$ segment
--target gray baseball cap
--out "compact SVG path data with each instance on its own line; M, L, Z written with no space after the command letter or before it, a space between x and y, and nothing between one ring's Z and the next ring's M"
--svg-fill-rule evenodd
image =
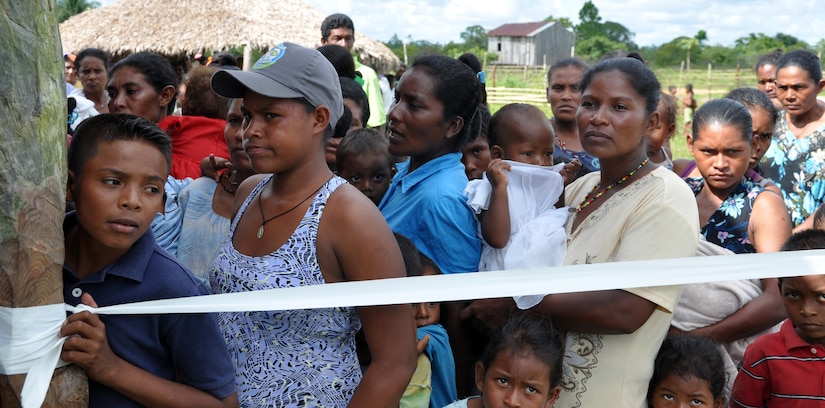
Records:
M306 48L296 44L286 42L274 46L256 62L250 72L242 71L220 70L213 75L211 81L212 89L219 95L230 98L243 98L247 89L265 96L275 98L303 98L315 107L326 106L330 112L330 127L334 127L343 114L343 102L338 74L329 61L317 50Z

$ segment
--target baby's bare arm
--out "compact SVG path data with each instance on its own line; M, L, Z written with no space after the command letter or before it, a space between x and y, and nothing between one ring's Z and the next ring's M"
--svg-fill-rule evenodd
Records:
M482 236L489 245L494 248L502 248L506 246L509 240L511 228L507 190L508 180L506 172L510 170L510 165L499 159L495 159L490 162L487 171L487 177L493 187L488 210L483 212L479 216L479 220L481 224Z

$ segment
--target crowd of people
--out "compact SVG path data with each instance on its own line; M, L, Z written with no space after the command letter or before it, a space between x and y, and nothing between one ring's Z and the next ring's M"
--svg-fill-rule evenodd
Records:
M95 48L64 56L69 100L69 137L64 295L66 303L99 306L146 300L414 276L699 256L718 256L825 248L825 103L816 97L825 85L818 57L804 50L766 55L755 67L760 89L743 88L698 107L689 84L682 99L666 91L638 53L605 59L591 66L573 57L555 62L546 76L552 119L530 104L508 104L490 115L481 65L475 55L418 57L392 86L351 54L356 38L352 19L337 13L323 20L318 50L290 43L277 44L243 72L231 55L221 54L179 79L166 59L149 51L132 54L110 66L107 53ZM99 316L85 311L69 317L60 334L68 336L61 358L84 369L90 378L90 406L343 407L668 407L683 404L742 407L781 406L791 400L824 398L817 379L823 374L825 275L402 305L178 315ZM691 160L674 160L670 148L681 106Z

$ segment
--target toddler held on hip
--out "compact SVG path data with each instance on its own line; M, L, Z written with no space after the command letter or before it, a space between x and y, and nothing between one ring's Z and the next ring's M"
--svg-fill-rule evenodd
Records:
M489 126L488 140L492 159L482 180L471 180L465 190L468 203L477 215L479 222L479 235L483 240L479 271L487 271L561 265L565 256L566 238L564 227L569 211L562 205L564 184L570 181L582 165L576 160L570 163L553 166L554 130L542 111L533 106L525 104L511 104L503 107L492 117ZM515 296L516 304L522 309L528 309L541 301L543 295Z

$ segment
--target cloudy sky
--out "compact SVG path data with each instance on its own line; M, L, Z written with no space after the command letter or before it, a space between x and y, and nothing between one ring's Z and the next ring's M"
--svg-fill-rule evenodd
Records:
M659 45L681 35L692 36L702 29L707 31L709 44L732 45L735 40L750 33L762 33L772 36L779 32L792 35L813 45L825 36L825 11L821 0L684 0L680 1L662 0L593 0L603 21L614 21L622 24L636 34L635 40L638 45ZM467 26L480 25L489 31L504 23L540 21L550 15L569 18L578 24L578 12L585 0L337 0L304 0L325 13L343 12L354 19L356 30L376 40L387 41L395 33L402 39L410 35L412 40L426 40L439 43L460 42L460 34Z

